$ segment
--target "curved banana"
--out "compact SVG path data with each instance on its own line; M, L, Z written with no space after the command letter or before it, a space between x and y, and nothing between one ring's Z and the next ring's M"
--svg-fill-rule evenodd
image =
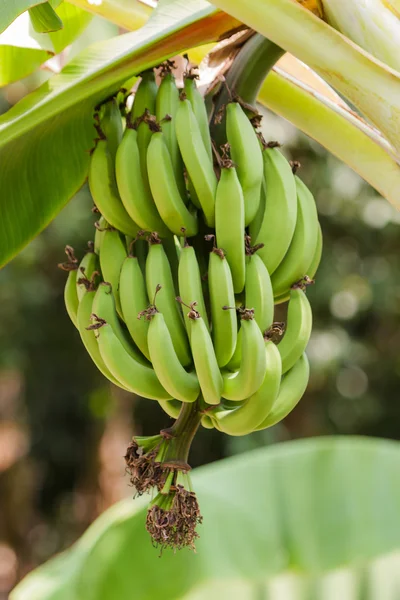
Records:
M265 376L267 365L264 347L264 340L260 329L254 319L251 311L247 310L243 312L241 321L242 343L242 358L239 371L235 373L223 373L223 389L222 396L229 400L239 401L244 400L256 392L262 384Z
M320 224L318 224L318 233L317 244L313 258L307 270L307 274L310 279L313 279L317 271L322 257L323 243L323 239L322 232Z
M206 325L203 319L197 311L190 310L190 320L191 318L190 339L194 364L204 401L208 404L215 405L219 404L221 398L223 386L223 380L218 365L211 337Z
M189 100L182 99L177 111L175 121L175 129L181 154L189 176L203 211L207 225L213 227L215 223L215 197L217 185L217 179L214 170L212 161L208 152L205 148L198 123Z
M265 246L257 252L264 262L271 276L282 261L291 243L295 231L297 216L297 196L295 180L290 165L277 147L266 147L262 153L264 169L263 181L265 189L265 207L261 223L257 233L255 224L250 226L250 234L257 245L262 242Z
M148 366L148 362L135 346L126 334L118 318L115 300L110 283L103 282L99 285L95 295L92 308L94 316L100 321L105 321L110 325L127 353L138 362L143 365Z
M179 294L181 298L187 306L196 301L196 308L202 316L209 331L210 328L207 316L203 294L202 284L199 266L194 248L191 246L187 245L181 249L178 272L179 290ZM190 320L188 316L184 314L185 325L188 333L190 332Z
M235 349L237 341L237 319L235 310L224 309L223 307L235 307L235 299L232 278L229 266L224 254L220 249L214 249L210 254L209 260L208 275L212 328L212 335L218 367L224 367L231 359Z
M177 400L172 399L172 400L165 401L159 400L158 403L165 413L169 416L174 419L177 419L180 413L181 409L182 403Z
M127 353L122 344L114 332L110 324L106 323L96 331L97 340L101 356L105 364L114 377L133 393L143 397L158 400L170 400L171 396L166 392L159 382L153 369L143 365L134 359L131 355Z
M263 177L262 184L261 183L260 201L258 209L256 214L253 220L249 225L249 234L252 240L257 240L258 235L260 231L264 219L264 215L266 206L266 192L265 177ZM296 199L296 210L297 208L297 197Z
M72 322L76 328L78 328L77 313L79 302L77 291L77 276L78 270L74 269L69 271L64 290L64 299L67 312Z
M263 422L270 412L278 395L280 387L282 366L280 355L276 345L271 341L265 341L265 349L267 368L263 383L259 389L242 404L232 410L212 411L211 416L216 425L219 430L230 435L235 436L247 435Z
M177 186L180 194L185 201L187 197L185 182L183 171L183 163L179 148L175 130L175 118L179 103L179 91L177 87L175 78L170 70L161 75L163 77L157 93L156 102L156 113L157 121L162 124L162 129L171 160Z
M151 318L148 330L148 345L151 361L155 372L162 385L171 396L183 402L194 402L199 395L200 391L199 383L195 373L186 371L180 362L174 348L171 336L162 314L157 312L149 318Z
M175 299L175 290L170 265L162 244L154 237L150 241L150 245L146 263L146 276L147 294L151 303L159 286L162 286L157 296L157 308L163 315L172 338L173 344L180 361L183 366L188 366L191 362L190 350L187 336L179 304Z
M131 219L123 205L119 195L115 178L114 162L108 148L107 140L103 139L98 141L92 154L89 167L89 188L95 204L101 213L110 225L128 235L135 237L140 229L132 219Z
M201 425L206 429L214 429L214 425L212 419L206 414L202 417L201 421Z
M308 343L312 329L312 312L310 304L304 291L300 288L296 288L291 290L287 316L287 323L284 335L277 347L281 356L282 362L282 374L286 373L294 365L304 352Z
M141 168L141 161L138 143L138 132L127 125L116 156L116 181L123 205L130 216L143 230L152 231L156 231L162 236L168 235L169 232L159 214L151 193L150 188L143 180Z
M113 229L107 229L104 234L100 251L100 264L103 280L111 285L118 314L122 316L122 310L120 301L119 286L119 282L122 265L127 255L126 247L118 231Z
M245 211L245 226L249 225L256 215L260 202L261 186L263 175L263 165L262 154L259 141L252 125L242 108L238 102L230 102L226 108L226 131L228 141L231 147L231 155L232 159L237 166L238 175L243 191Z
M307 269L312 261L317 246L318 232L318 219L316 207L314 199L311 193L302 181L296 175L295 177L298 200L298 209L296 227L290 246L282 262L272 275L271 280L275 297L281 296L289 291L292 285L304 277L307 273Z
M226 369L232 372L238 371L240 367L242 355L242 336L241 325L237 332L237 339L235 347L232 355L230 360L226 365Z
M91 245L88 244L89 249L82 259L79 265L76 280L76 287L79 303L83 297L86 292L95 272L99 270L99 262L97 254L91 249Z
M120 110L116 98L112 98L112 99L103 104L101 108L101 128L108 142L108 149L114 162L117 150L122 138L123 132L123 125Z
M291 369L282 379L279 393L271 411L264 421L256 428L257 431L271 427L286 417L296 406L302 397L307 387L309 378L309 363L305 352Z
M96 291L87 291L80 302L77 313L77 319L78 329L83 343L89 355L101 373L113 383L123 389L128 389L114 377L106 366L100 354L100 353L94 331L86 329L91 325L92 306Z
M209 155L210 160L213 161L212 152L212 148L208 117L205 103L203 97L197 88L196 77L189 73L184 75L184 91L191 104L193 111L198 123L201 135L205 148Z
M215 205L215 226L217 243L219 248L223 249L231 271L234 289L235 293L240 293L243 289L245 281L245 254L244 229L245 209L244 198L241 185L236 170L231 161L225 159L222 164L221 172L221 176L217 186Z
M158 88L155 80L155 76L153 70L149 70L141 73L141 81L136 91L130 115L128 115L128 119L137 129L137 140L140 156L140 162L142 177L142 182L148 194L149 192L149 184L147 170L147 150L152 134L145 116L155 115L156 103L156 99Z
M123 318L130 334L133 340L145 357L150 360L147 338L149 323L148 319L139 318L139 314L148 308L149 304L146 288L146 283L137 257L130 255L125 258L122 265L119 283L119 294Z
M274 299L270 276L266 267L259 255L255 253L246 259L245 301L246 306L254 309L254 317L261 331L264 332L269 329L273 321L274 315Z
M179 191L174 172L173 164L165 141L163 132L158 132L153 134L148 148L147 163L148 173L151 191L159 213L164 222L170 230L177 235L182 235L182 228L186 229L184 234L188 237L194 236L198 231L198 225L197 218L189 212Z

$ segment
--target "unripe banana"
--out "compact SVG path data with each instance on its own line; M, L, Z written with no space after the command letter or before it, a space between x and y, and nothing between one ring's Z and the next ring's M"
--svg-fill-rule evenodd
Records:
M166 392L159 382L153 369L143 365L137 361L129 354L125 350L121 342L115 334L110 324L107 323L96 330L97 339L100 352L102 358L107 367L114 377L133 393L143 397L158 400L170 400L171 396Z
M167 415L174 419L177 419L180 413L181 409L182 403L177 400L171 399L173 400L165 401L159 400L158 402L160 406L164 411Z
M198 123L204 146L209 155L210 160L213 161L212 152L212 148L208 117L204 99L197 87L196 78L190 74L185 76L184 83L184 90L188 100L190 101L193 111Z
M204 214L207 225L213 227L215 223L215 198L217 183L217 179L214 171L213 164L209 154L205 148L198 123L191 106L190 101L186 99L182 99L177 111L175 121L175 129L181 154L187 171L196 193Z
M232 278L228 262L225 258L224 253L219 249L215 249L210 253L208 275L211 311L212 331L212 335L218 367L224 367L231 359L236 346L237 338L237 320L235 311L222 308L234 306L235 300Z
M156 115L158 123L162 122L162 129L173 167L176 182L179 192L185 203L187 198L185 182L183 172L183 163L179 148L175 130L175 118L179 103L179 91L177 87L174 75L170 71L165 73L158 89L156 100Z
M159 214L151 193L150 188L143 180L141 168L141 161L138 143L138 132L134 129L128 126L125 131L122 141L118 149L116 157L116 178L119 192L123 203L126 210L130 216L143 230L152 231L156 231L162 236L168 235L169 232Z
M146 283L137 257L130 255L123 262L120 275L119 288L119 293L123 317L130 334L133 340L145 357L150 360L147 337L149 321L143 318L139 318L139 314L148 308L149 304L146 288Z
M152 365L157 376L162 385L171 396L183 402L194 402L199 395L200 391L199 383L195 373L186 371L180 362L174 348L171 336L162 314L157 312L150 316L151 319L148 331L148 344Z
M147 170L147 150L152 134L146 119L139 123L138 121L145 115L155 115L156 99L158 88L155 80L155 76L153 70L149 70L141 74L142 79L137 89L134 100L131 113L128 117L128 120L137 127L137 141L139 149L142 178L143 185L149 194L149 184Z
M127 388L114 377L106 366L100 354L96 338L93 330L86 329L91 325L92 306L96 291L87 291L80 302L77 313L77 319L78 329L83 343L88 353L101 373L113 383L123 389Z
M309 363L305 352L291 369L282 379L279 393L271 411L264 421L256 428L257 431L271 427L286 417L296 406L302 397L307 387L309 378Z
M278 349L272 341L265 341L265 351L267 368L263 383L259 389L242 404L233 410L212 411L211 416L219 430L233 436L247 435L256 429L259 424L263 422L270 412L278 395L281 379L281 359Z
M135 360L143 365L148 366L148 362L134 345L122 327L118 317L114 295L112 291L112 286L108 283L105 282L100 284L95 295L92 308L95 317L100 321L105 321L110 325L127 353L131 355Z
M271 280L275 297L281 296L289 291L292 285L303 278L307 274L307 270L312 261L317 246L318 232L318 221L317 212L314 199L311 193L302 181L296 175L295 179L298 198L298 207L296 227L290 246L282 262L272 275Z
M72 322L76 328L78 328L77 317L77 313L79 302L77 291L77 278L78 270L74 269L69 271L64 290L64 299L67 312Z
M169 262L163 247L155 237L150 242L149 250L146 263L146 278L147 292L150 302L152 302L157 290L158 286L162 286L157 295L157 308L163 315L172 339L175 350L182 365L187 367L191 362L191 358L188 340L179 304L175 300L176 295Z
M271 276L282 261L291 243L295 231L297 216L297 196L295 180L290 164L276 147L266 147L262 153L264 169L263 181L265 189L265 208L260 226L257 233L257 222L250 225L250 235L256 244L263 243L264 247L259 250L259 254L266 266Z
M125 245L121 238L120 233L116 230L110 229L105 231L100 250L100 264L103 280L111 285L118 314L122 317L122 311L119 292L119 282L122 265L127 255L127 253Z
M89 167L89 187L95 204L100 212L111 226L133 237L137 235L139 228L130 217L124 207L120 199L115 178L114 162L108 148L107 140L100 138L92 154Z
M246 306L254 309L254 317L261 331L264 332L269 329L273 321L274 315L274 302L273 291L269 274L265 265L260 257L258 253L247 257L246 262L245 299Z
M323 241L322 232L320 224L318 224L318 233L317 244L313 258L307 270L307 274L310 279L313 279L318 269L321 260L323 247Z
M242 314L241 324L242 340L242 359L238 373L223 373L223 381L224 383L222 395L225 399L239 401L244 400L256 392L262 384L265 376L267 366L264 345L264 340L261 331L253 317L252 311L248 310L244 310Z
M194 248L192 246L186 245L181 251L179 263L178 277L179 283L179 294L184 303L188 305L196 301L196 308L203 317L208 330L210 329L204 301L200 271ZM185 326L189 335L191 324L190 319L184 314Z
M91 244L88 244L89 250L84 256L81 261L79 265L76 280L76 288L77 292L78 300L81 301L88 288L88 286L95 274L99 269L99 262L97 254L96 255Z
M282 362L282 374L286 373L299 359L305 350L311 334L312 328L312 313L310 304L304 291L300 288L296 288L291 290L287 316L287 323L284 335L282 339L277 346L281 356Z
M108 147L112 160L115 161L117 150L122 138L123 132L123 127L121 115L119 107L115 98L113 98L102 105L101 127L108 142Z
M221 170L221 176L217 187L215 205L215 225L218 247L222 248L225 254L231 271L234 289L235 293L240 293L243 289L245 281L245 253L244 230L245 209L244 200L242 189L236 170L231 161L224 159Z
M179 191L175 177L172 161L165 141L163 132L158 132L153 134L148 149L147 164L150 186L153 197L159 213L170 231L178 235L182 235L182 228L185 228L185 235L189 237L196 235L198 228L197 218L189 212Z
M215 405L219 404L221 398L223 386L223 380L218 365L211 337L206 325L203 319L197 311L190 310L191 323L190 340L194 364L204 401L208 404Z
M266 205L266 192L265 177L263 177L262 184L261 183L260 201L258 209L256 214L253 220L249 226L249 235L254 242L257 238L261 228L263 222ZM297 197L296 199L296 210L297 208Z
M263 163L261 150L259 141L252 125L239 103L232 102L227 105L226 112L226 126L227 138L231 148L231 156L237 167L238 176L243 190L245 211L245 226L249 225L256 215L259 206L262 180L263 174Z
M202 419L201 420L201 425L206 429L213 429L214 427L214 425L212 419L207 415L203 415Z

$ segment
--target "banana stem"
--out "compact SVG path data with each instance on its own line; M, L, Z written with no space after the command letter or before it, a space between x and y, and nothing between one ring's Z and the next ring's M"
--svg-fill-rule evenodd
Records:
M214 111L215 116L224 105L230 101L232 95L237 95L245 102L251 105L255 104L260 88L268 73L279 59L285 52L284 50L260 34L255 34L243 46L234 60L226 76L226 85L222 85L221 91L216 100ZM213 139L215 139L218 145L224 142L225 133L225 118L223 118L220 125L211 124L211 134Z
M190 469L187 463L190 449L192 441L197 431L201 421L202 415L199 410L198 401L191 403L182 403L181 411L178 418L171 428L163 430L162 434L166 434L169 439L166 454L163 460L163 466L176 466L181 465L183 469L186 466Z

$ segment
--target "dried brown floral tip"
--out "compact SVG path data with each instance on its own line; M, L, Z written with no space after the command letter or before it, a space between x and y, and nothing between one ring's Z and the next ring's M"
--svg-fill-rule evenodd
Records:
M298 161L289 161L289 163L291 167L293 174L296 174L297 172L301 167L301 163Z
M256 244L253 246L251 246L251 236L247 234L246 233L244 237L245 241L245 252L247 256L251 256L253 255L259 250L264 247L265 243L260 243Z
M146 238L150 246L151 245L162 244L162 241L160 237L159 236L158 232L151 232Z
M250 121L254 129L257 129L261 127L261 123L263 118L263 115L259 114L257 114L250 118Z
M239 307L238 309L237 307L237 311L242 321L243 320L253 320L254 318L254 312L255 314L254 308Z
M270 340L276 343L276 342L281 341L280 340L284 333L285 329L285 323L283 322L274 322L269 329L264 332L263 335L265 341Z
M281 144L277 141L269 141L266 145L267 148L280 148L281 146Z
M313 285L315 282L315 280L310 278L307 274L305 276L296 282L291 286L291 289L302 289L304 292L309 285Z
M196 307L198 303L195 301L189 304L189 305L184 302L180 296L177 296L175 299L177 302L186 307L189 308L189 312L187 313L187 317L192 320L199 319L201 315L200 314L195 308Z
M164 485L165 475L165 470L161 463L156 461L159 447L160 444L156 445L146 452L144 448L138 444L135 440L132 440L128 446L125 457L126 469L130 476L130 482L135 489L135 496L140 496L145 493L150 491L154 488L160 489Z
M91 321L92 319L92 324L89 326L84 329L91 331L90 330L96 331L108 323L103 319L98 316L94 313L93 312L90 316Z

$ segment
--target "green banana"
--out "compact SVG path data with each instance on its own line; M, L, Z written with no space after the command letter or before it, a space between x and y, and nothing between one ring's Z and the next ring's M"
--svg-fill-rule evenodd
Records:
M179 289L179 294L184 303L189 305L196 301L196 308L203 317L208 330L210 330L203 295L202 284L199 266L194 248L186 244L181 250L178 273ZM191 323L187 315L183 315L187 331L189 334Z
M191 104L193 111L198 123L204 146L209 155L210 160L213 161L212 150L212 146L209 125L209 121L205 104L204 99L197 87L196 79L198 78L191 73L189 73L184 75L184 91Z
M255 313L254 317L261 331L264 332L269 329L273 321L274 315L274 299L270 276L264 263L258 253L247 257L246 262L245 297L245 305L254 309Z
M113 229L107 229L104 234L100 251L100 264L103 280L111 285L118 314L122 317L122 310L120 301L119 286L120 274L123 263L127 255L126 247L118 231Z
M287 323L284 335L282 339L277 346L281 356L282 362L282 374L286 373L294 365L304 352L308 343L311 334L312 326L312 312L310 304L304 291L300 288L296 288L291 290L287 316Z
M317 243L314 255L310 265L307 270L307 274L310 279L313 279L318 269L321 260L323 247L323 241L322 232L320 224L318 224L318 234Z
M231 271L234 289L235 293L240 293L243 289L245 281L245 253L244 230L245 209L244 198L241 185L235 168L233 164L229 159L222 160L221 176L217 186L215 204L215 224L216 236L218 247L223 249Z
M146 263L146 281L148 297L152 301L160 285L162 287L157 295L157 308L163 315L168 328L170 332L175 350L182 365L187 367L191 362L191 358L188 340L179 304L175 301L175 292L171 269L169 262L163 247L158 238L154 235L149 240L150 245Z
M162 129L171 160L177 186L180 194L186 204L187 196L184 176L183 173L183 163L179 148L175 130L175 118L179 103L179 91L176 84L175 78L171 71L167 70L164 74L160 85L158 89L156 100L156 113L157 121L162 124ZM166 64L166 70L170 66Z
M77 278L78 270L74 269L69 271L64 290L64 299L67 312L72 322L76 328L78 328L77 317L77 313L79 302L77 291Z
M307 387L309 378L309 363L305 352L287 374L282 379L279 393L271 411L261 424L257 426L256 431L265 429L274 425L286 417L296 406L302 397Z
M150 194L147 170L147 150L152 134L148 121L150 116L155 114L156 104L156 99L158 88L155 80L155 76L153 70L145 71L141 76L142 78L136 92L131 112L128 116L128 122L132 123L137 129L137 140L140 156L140 162L142 178L142 182L147 194Z
M212 419L207 415L203 415L202 419L201 420L201 425L206 429L213 429L214 427L214 425Z
M177 235L182 235L182 229L185 229L185 235L188 237L194 236L198 231L198 225L197 218L189 212L179 191L175 177L173 165L168 149L164 139L164 135L162 131L154 133L148 147L147 164L150 186L153 197L159 213L170 231Z
M119 284L119 294L123 317L130 334L133 340L145 357L150 360L147 338L149 323L147 319L139 318L139 314L148 308L149 304L146 288L145 280L137 257L130 255L125 258L122 265Z
M90 290L85 293L80 302L77 312L77 323L79 332L83 343L88 353L101 373L113 383L123 389L128 389L114 377L106 366L100 354L96 338L93 330L86 329L91 325L92 306L96 291Z
M261 228L263 222L266 205L266 192L265 179L263 176L262 185L261 183L260 201L258 209L256 214L253 220L249 225L249 234L252 240L257 240L257 238ZM295 199L296 204L295 205L297 210L297 196Z
M101 213L110 225L126 234L136 237L139 229L135 222L131 219L123 205L119 196L115 176L114 163L108 147L108 141L100 138L92 154L89 167L89 187L95 204Z
M230 435L235 436L247 435L253 431L269 414L279 393L281 378L281 360L279 352L276 345L271 341L265 341L265 351L267 366L266 374L260 388L242 404L233 410L225 410L219 411L214 409L211 413L211 417L219 430Z
M79 265L78 270L76 281L76 288L77 292L78 300L81 301L92 279L98 271L99 267L99 262L97 254L93 251L93 247L92 243L88 243L88 247L89 249L82 259Z
M208 404L215 405L219 404L221 398L223 386L223 380L218 365L213 345L210 334L204 321L198 312L192 309L189 314L191 321L190 340L194 364L204 401Z
M205 148L203 143L200 129L191 105L190 101L181 96L181 100L176 114L175 123L175 129L181 154L187 171L203 211L207 225L213 227L215 223L215 197L217 185L217 179L214 171L213 164L209 154Z
M179 360L174 348L171 336L162 313L156 312L149 316L150 320L150 324L148 330L148 345L151 361L155 372L162 385L172 397L185 402L194 402L199 395L200 391L199 383L195 373L186 371Z
M277 147L267 147L262 152L264 169L265 207L261 223L257 233L257 223L250 225L250 234L256 244L263 243L264 247L259 250L259 254L266 266L271 276L282 261L291 243L295 231L297 216L297 196L295 180L290 165Z
M211 310L212 335L218 367L224 367L231 359L235 349L237 341L237 322L236 311L222 308L235 306L235 299L231 272L227 261L223 252L219 249L214 248L209 258L208 277Z
M141 161L138 143L138 132L134 129L128 126L125 131L116 155L116 178L119 191L123 205L130 216L143 230L152 231L157 231L159 235L164 236L169 234L168 230L159 214L151 193L150 188L143 180L141 168Z
M101 356L105 364L114 377L133 393L143 397L158 400L170 400L171 396L166 392L159 382L153 369L143 365L137 361L126 351L121 342L113 330L110 324L106 323L96 330L97 340Z
M112 98L112 99L103 104L101 108L101 128L104 133L113 162L115 161L116 154L123 135L123 125L120 110L116 98Z
M105 321L110 325L127 353L138 362L143 365L148 366L148 362L135 346L126 334L118 318L118 317L114 295L112 291L112 286L108 283L104 282L99 285L93 301L93 315L100 322Z
M263 336L254 318L254 311L243 309L241 316L242 348L241 349L242 358L239 370L235 373L223 372L223 389L222 396L229 400L239 401L244 400L256 392L262 384L264 379L267 367Z
M171 400L165 401L159 400L158 401L158 402L161 407L167 415L174 419L177 419L180 413L181 409L182 403L177 400Z
M317 212L314 199L311 193L302 181L296 175L295 177L298 200L298 207L296 227L290 246L282 262L272 275L271 280L275 297L279 297L288 292L293 285L307 274L307 269L312 261L317 246L318 234L318 221Z
M238 175L243 191L245 211L245 226L249 225L256 216L260 201L261 187L263 175L263 165L262 154L259 141L252 125L242 108L238 102L230 102L226 108L226 129L228 142L231 148L231 155L232 159L237 166Z

